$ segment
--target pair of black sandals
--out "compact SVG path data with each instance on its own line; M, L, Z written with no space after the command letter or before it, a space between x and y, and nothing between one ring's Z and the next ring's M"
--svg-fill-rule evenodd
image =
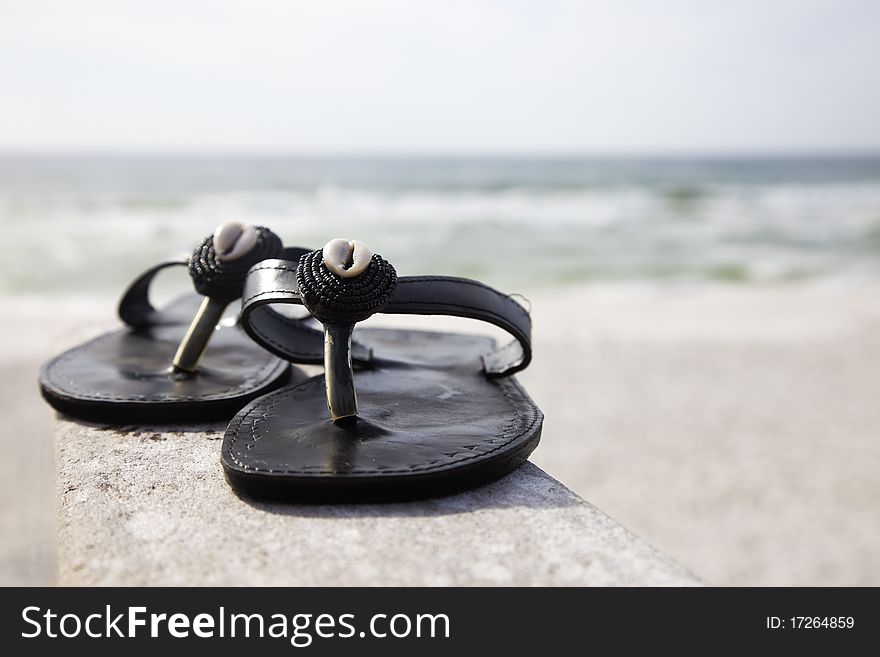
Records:
M440 276L397 276L393 266L360 242L335 239L317 251L283 246L279 237L266 228L230 223L204 239L191 256L159 263L138 277L123 295L118 312L126 327L99 337L55 357L41 369L40 386L44 398L61 413L92 422L160 425L232 418L223 438L221 460L229 484L244 495L298 502L353 502L400 501L452 493L500 478L521 465L538 444L544 416L513 375L529 366L531 323L529 312L513 298L472 279ZM491 337L442 332L354 327L377 312L410 315L447 315L489 322L510 334L514 339L500 348ZM156 273L173 266L187 266L197 293L185 295L158 311L149 301L149 290ZM241 311L237 321L223 320L224 309L241 297ZM324 365L324 374L311 377L290 363ZM309 315L295 314L290 304L304 306Z

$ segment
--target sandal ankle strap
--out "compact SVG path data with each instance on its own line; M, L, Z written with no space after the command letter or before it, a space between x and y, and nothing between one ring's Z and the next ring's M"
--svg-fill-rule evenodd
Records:
M492 377L508 376L527 368L531 359L531 319L527 310L516 300L478 281L465 278L442 276L401 276L388 303L380 312L387 314L426 315L448 315L488 322L504 330L514 338L511 342L482 356L485 375ZM281 357L296 363L322 363L324 356L323 334L307 327L273 310L273 304L303 304L296 277L298 264L295 260L269 259L250 268L245 281L240 322L247 333L263 347ZM357 365L368 366L373 357L372 351L362 345L352 342L352 360Z

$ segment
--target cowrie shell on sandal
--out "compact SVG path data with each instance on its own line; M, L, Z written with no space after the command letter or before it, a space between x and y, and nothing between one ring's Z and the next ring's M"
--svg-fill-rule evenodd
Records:
M343 278L352 278L357 276L367 269L372 259L372 252L367 245L359 241L336 238L326 243L322 250L323 262L330 271Z
M256 227L238 222L228 222L218 227L214 233L213 238L214 251L221 262L226 262L236 260L251 251L257 243L258 233Z

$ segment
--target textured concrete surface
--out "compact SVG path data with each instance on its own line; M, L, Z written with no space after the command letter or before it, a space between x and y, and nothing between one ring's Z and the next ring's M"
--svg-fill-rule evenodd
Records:
M476 490L441 499L390 505L306 506L263 503L237 497L226 484L218 461L222 426L148 431L131 428L105 429L61 419L57 423L59 584L66 585L696 585L700 581L530 463L501 481Z

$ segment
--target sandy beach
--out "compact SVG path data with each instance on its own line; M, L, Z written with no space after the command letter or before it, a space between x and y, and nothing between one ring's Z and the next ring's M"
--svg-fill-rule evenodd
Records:
M713 585L880 585L880 403L880 285L824 285L599 285L531 295L535 325L535 361L520 378L546 414L544 437L532 460L588 500ZM0 374L2 381L3 439L8 456L0 466L0 584L51 584L54 580L52 413L39 397L35 380L39 364L56 350L113 325L113 301L62 301L49 310L45 300L7 297L0 302Z
M877 287L841 289L782 286L647 290L596 289L536 302L538 355L534 368L522 377L546 412L545 441L533 460L592 502L715 585L877 585L880 581L880 404L880 307ZM583 329L574 341L562 322L571 303L577 304Z

